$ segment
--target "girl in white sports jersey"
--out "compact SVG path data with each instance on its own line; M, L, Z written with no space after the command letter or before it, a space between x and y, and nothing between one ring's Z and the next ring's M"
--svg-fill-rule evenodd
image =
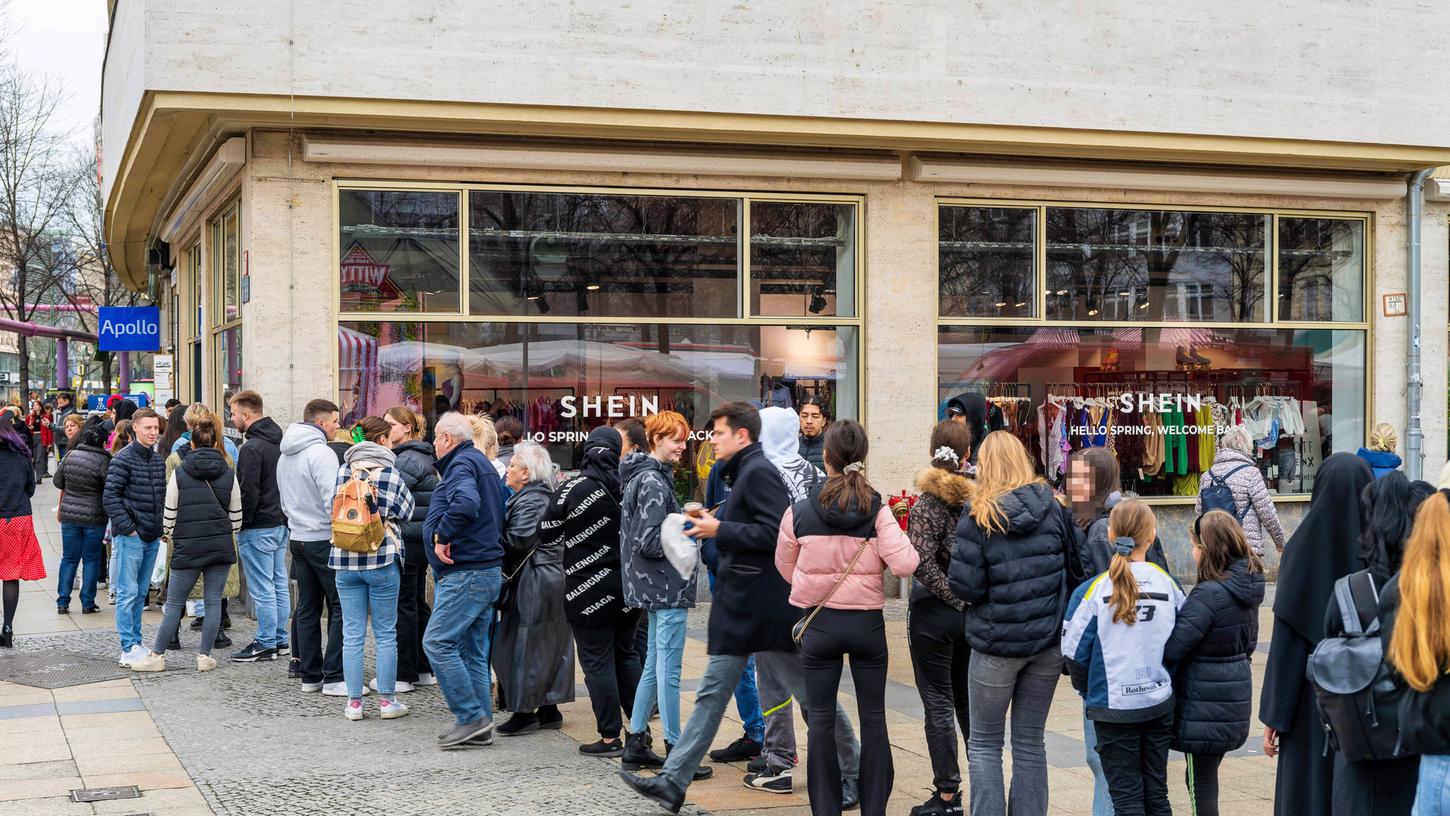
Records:
M1139 500L1124 500L1114 507L1109 516L1108 539L1114 550L1109 569L1077 588L1068 606L1061 647L1075 687L1084 698L1088 718L1095 722L1097 745L1117 816L1170 816L1166 771L1175 706L1170 672L1163 664L1164 647L1174 628L1176 613L1186 597L1177 583L1165 570L1145 560L1156 535L1156 520L1149 506Z

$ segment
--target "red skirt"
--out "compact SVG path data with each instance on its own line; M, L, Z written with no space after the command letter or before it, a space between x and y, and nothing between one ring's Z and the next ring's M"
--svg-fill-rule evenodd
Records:
M0 580L40 580L46 577L42 554L34 530L31 515L0 519Z

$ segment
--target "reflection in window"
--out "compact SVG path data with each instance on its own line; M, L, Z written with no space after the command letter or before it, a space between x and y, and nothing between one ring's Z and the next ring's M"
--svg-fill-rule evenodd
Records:
M1064 472L1065 450L1109 445L1120 461L1124 490L1147 496L1197 496L1201 472L1211 466L1217 453L1215 429L1245 423L1258 443L1254 461L1279 494L1310 493L1319 463L1333 451L1354 451L1363 440L1365 409L1365 332L1356 330L1275 330L1264 328L1214 329L1191 327L1094 329L1058 328L979 328L947 326L939 328L939 405L966 391L987 393L992 405L992 428L1010 430L1025 442L1041 473L1058 483ZM1148 396L1169 398L1173 411L1142 411Z
M342 190L339 194L340 234L339 238L341 311L371 311L458 312L460 291L458 193L450 192Z
M1035 234L1037 210L1033 208L1002 208L943 206L939 208L939 255L940 315L947 317L1004 317L1033 316L1036 308L1035 281Z
M793 407L808 394L824 397L833 416L858 417L858 330L850 327L412 322L343 322L338 327L339 403L347 422L403 404L423 413L432 424L440 413L452 410L516 416L565 469L574 467L586 431L620 418L669 409L681 412L696 430L705 430L711 409L736 399ZM689 456L697 455L700 446L692 440ZM690 486L704 475L691 473Z
M516 315L537 314L626 317L738 317L738 199L471 190L470 194L470 312L477 315Z
M1323 321L1360 322L1364 320L1363 289L1364 263L1364 221L1358 220L1280 217L1279 222L1279 318L1285 321Z
M243 389L242 326L236 326L219 332L214 335L215 366L218 390L215 396L215 405L227 428L234 428L228 407L230 396Z
M782 316L850 316L855 314L855 206L850 204L806 203L752 201L751 206L751 314Z
M1268 216L1263 214L1072 208L1047 208L1047 318L1061 320L1110 320L1256 322L1263 320Z

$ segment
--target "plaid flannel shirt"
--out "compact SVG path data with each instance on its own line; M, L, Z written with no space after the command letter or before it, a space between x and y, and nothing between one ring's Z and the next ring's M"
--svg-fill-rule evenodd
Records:
M330 548L329 566L335 570L368 570L389 566L396 560L401 561L403 552L399 522L411 518L415 507L415 499L404 483L399 473L392 467L383 466L371 480L376 489L377 509L384 522L385 532L384 541L375 553L357 553L334 547ZM334 490L343 486L352 476L352 465L345 463L339 469Z

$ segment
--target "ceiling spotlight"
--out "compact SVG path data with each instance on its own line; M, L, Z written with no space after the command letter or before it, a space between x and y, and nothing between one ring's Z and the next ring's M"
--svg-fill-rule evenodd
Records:
M1142 303L1138 306L1139 310L1148 308L1149 303L1146 302Z
M1059 296L1063 296L1068 294L1068 290L1064 289L1058 289L1055 294Z
M540 299L540 295L536 294L531 294L533 295L528 295L526 299L529 301L537 301Z
M1090 309L1087 314L1090 316L1095 316L1099 313L1097 309Z
M1025 306L1027 302L1019 302L1015 304L1015 308L1020 308Z
M601 288L599 284L590 284L585 287L587 291L597 291Z
M1122 297L1129 297L1133 294L1129 291L1121 291L1117 294Z
M1007 304L1004 300L1003 302L998 302L993 305L998 308L1002 308L1007 306Z

